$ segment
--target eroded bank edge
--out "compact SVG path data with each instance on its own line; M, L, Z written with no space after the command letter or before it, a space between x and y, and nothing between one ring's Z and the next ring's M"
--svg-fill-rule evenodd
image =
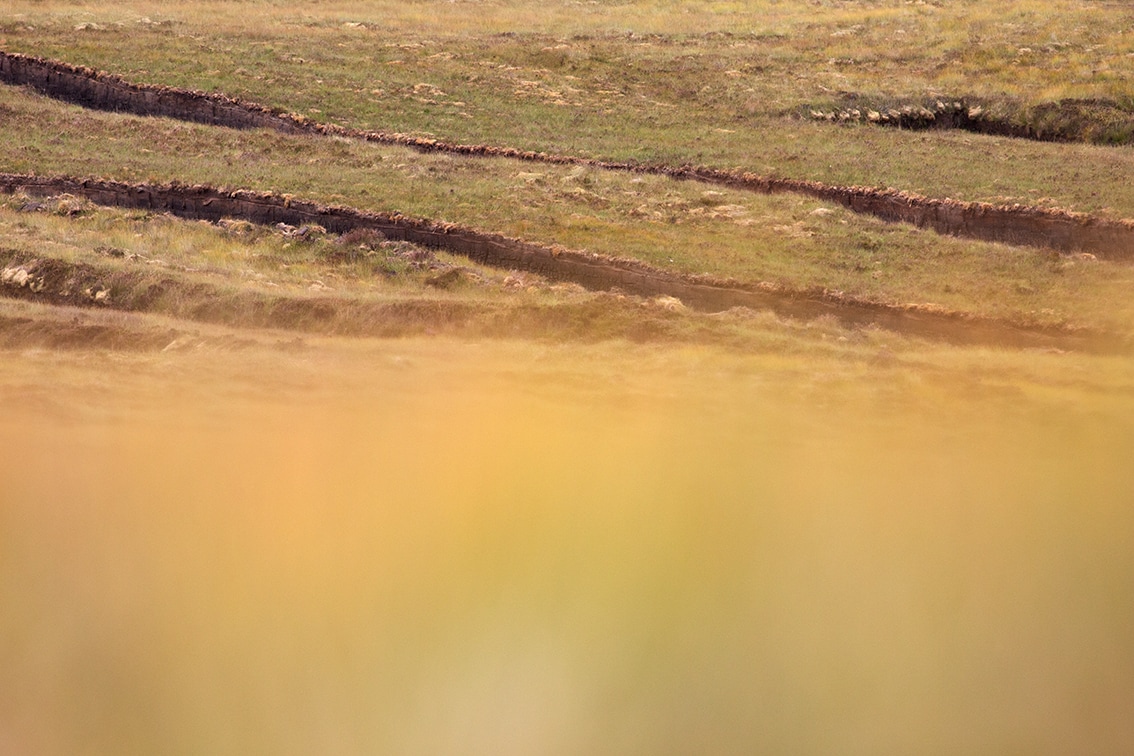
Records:
M837 107L800 108L798 114L813 120L841 124L867 124L911 130L943 130L954 129L981 134L1044 142L1083 143L1117 146L1130 144L1134 139L1134 114L1114 100L1071 98L1040 104L1021 110L1015 121L1002 115L994 115L983 104L969 104L968 99L938 98L917 103L883 104L846 92L843 103Z
M90 108L164 117L241 129L264 128L291 134L331 135L434 152L473 156L500 157L535 162L667 176L762 193L797 193L838 204L858 213L873 215L886 221L908 223L944 234L1017 245L1048 248L1064 252L1089 252L1104 260L1134 260L1134 220L1114 220L1066 210L1019 205L1004 205L935 198L886 188L829 185L813 181L764 176L748 172L707 167L625 163L483 145L464 145L402 134L360 130L314 122L302 116L217 94L160 86L131 83L115 75L57 61L0 51L0 82L31 87L47 95Z
M636 296L674 296L692 308L713 313L737 307L771 311L783 317L807 320L828 314L849 327L875 326L915 336L961 343L984 343L1015 347L1054 347L1093 351L1127 351L1125 340L1114 335L1087 329L1011 322L947 310L931 305L878 303L852 299L837 292L789 290L769 283L749 283L663 271L641 262L537 244L453 224L315 203L283 195L242 190L231 191L208 186L133 184L102 179L0 174L0 192L22 191L38 195L70 193L103 205L164 212L188 219L213 221L232 217L259 224L317 224L338 235L357 229L370 229L388 238L446 250L489 266L537 273L553 280L570 281L593 290L617 289Z

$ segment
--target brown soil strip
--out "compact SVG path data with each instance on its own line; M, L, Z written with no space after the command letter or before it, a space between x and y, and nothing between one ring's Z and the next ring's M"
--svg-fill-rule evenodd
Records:
M642 165L481 145L463 145L400 134L357 130L313 122L301 116L229 98L223 95L128 82L114 75L65 63L0 51L0 82L29 86L47 95L92 108L179 119L235 128L266 128L293 134L333 135L413 148L421 151L508 158L536 162L669 176L764 193L800 193L889 221L909 223L941 233L1003 243L1048 248L1064 252L1088 252L1107 260L1134 260L1134 220L1111 220L1064 210L1015 205L1008 206L932 198L891 189L837 186L810 181L762 176L747 172L695 166Z
M851 327L872 325L912 335L962 343L986 343L1016 347L1052 347L1096 351L1126 350L1129 346L1110 334L1082 329L1011 322L945 310L933 305L876 303L852 299L838 292L790 290L767 283L743 283L731 280L669 272L636 261L535 244L466 227L299 200L286 195L226 190L206 186L133 184L97 179L0 174L0 191L44 195L66 193L85 197L99 204L171 213L184 218L213 222L232 217L260 224L317 224L338 235L358 229L370 229L388 238L445 250L493 267L530 271L551 279L575 282L593 290L618 290L635 295L676 297L690 307L715 313L737 307L772 311L784 317L809 320L826 314ZM9 296L24 296L67 304L118 304L112 290L92 279L53 283L47 273L11 263L0 274L0 289ZM281 300L269 307L259 324L280 327L297 327L306 322L334 319L335 308L326 300ZM149 302L167 294L160 285L151 292L151 299L134 297L132 308L146 309ZM287 308L297 308L294 322L287 320Z

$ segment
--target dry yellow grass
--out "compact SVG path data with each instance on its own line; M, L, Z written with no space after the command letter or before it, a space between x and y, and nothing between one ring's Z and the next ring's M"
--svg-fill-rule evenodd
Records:
M0 501L0 733L17 753L657 753L662 752L899 753L1123 751L1131 745L1129 668L1131 543L1129 368L1112 360L903 348L876 365L838 354L731 354L704 348L666 350L620 343L586 346L432 340L359 343L308 339L298 351L267 338L234 352L205 332L206 347L146 355L29 352L4 359L0 448L13 460Z
M1134 365L1129 357L955 347L750 313L671 317L682 329L674 339L330 338L214 326L135 313L67 309L2 300L0 416L0 754L169 754L1125 753L1134 750L1134 604L1130 600L1134 567ZM946 135L887 134L755 118L750 133L720 118L765 77L782 107L847 87L900 95L935 86L1022 97L1127 96L1131 25L1126 5L1065 0L973 2L329 2L62 3L10 0L0 12L0 45L111 67L144 80L205 86L357 123L526 139L533 144L634 155L643 134L665 141L653 154L851 182L856 177L966 197L1052 197L1079 208L1132 207L1125 152ZM947 281L982 307L1027 309L1029 297L1100 324L1130 326L1120 298L1127 268L1064 264L813 211L790 198L703 196L704 187L551 171L536 179L500 162L457 163L394 150L88 114L7 90L0 96L5 168L252 185L487 224L490 228L668 260L690 267L726 251L738 269L800 275L790 250L813 249L812 282L924 293ZM196 268L186 279L245 286L257 273L296 293L329 270L344 274L337 287L359 299L421 295L414 286L345 272L265 231L242 237L211 227L105 210L70 218L12 208L0 209L0 248L89 262L100 244L145 257L98 262ZM893 261L894 286L856 269L883 241L966 260L968 283L952 280L947 260L926 280ZM577 73L594 85L620 68L655 104L629 106L595 86L570 121L544 93ZM423 71L465 80L475 120L428 102ZM546 304L591 294L429 293L429 297ZM581 73L559 45L594 45L644 65L592 60ZM489 83L468 82L462 58L429 57L470 50L492 58ZM729 202L783 232L695 212ZM680 248L721 229L747 234L708 251ZM761 44L772 67L723 77ZM720 64L722 87L680 94L707 69ZM82 334L119 334L132 349L83 346ZM642 40L649 33L694 38L685 76L676 40ZM608 295L622 317L660 308ZM431 47L375 50L378 41ZM772 262L742 258L776 248ZM70 348L45 348L63 333Z

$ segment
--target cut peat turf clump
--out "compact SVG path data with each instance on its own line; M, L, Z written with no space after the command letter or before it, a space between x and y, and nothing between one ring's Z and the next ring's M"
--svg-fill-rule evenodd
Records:
M839 204L855 212L876 216L886 221L908 223L940 233L995 242L1052 249L1063 252L1089 252L1104 260L1134 260L1134 221L1106 219L1062 210L1015 205L1009 206L926 197L892 189L830 185L811 181L763 176L748 172L697 166L646 165L536 152L485 145L464 145L411 136L359 130L313 122L303 117L215 94L131 83L111 74L34 57L0 51L0 81L32 87L48 95L86 106L145 115L155 115L236 128L267 128L289 133L338 136L435 152L469 156L501 157L525 161L666 176L761 193L796 193Z
M1053 347L1102 351L1127 350L1130 346L1114 335L1082 329L978 317L929 305L876 303L849 298L838 292L791 290L768 283L748 283L668 272L636 261L535 244L456 225L324 205L275 194L222 190L206 186L131 184L104 180L0 174L0 191L45 195L66 193L106 205L166 212L188 219L215 221L230 218L261 224L317 225L343 235L363 228L390 239L443 249L489 266L534 272L555 280L571 281L595 290L615 290L646 297L672 297L697 310L718 312L737 307L769 311L798 320L830 315L846 326L877 326L911 335L962 343L986 343L1017 347ZM166 313L216 322L231 322L230 312L241 312L240 324L349 333L385 334L383 320L395 310L371 313L373 317L343 321L341 313L351 308L349 301L258 296L253 300L228 301L212 294L204 298L182 288L191 285L167 278L144 288L130 282L126 296L86 266L34 259L12 252L0 258L0 294L49 302L143 310L168 299L196 301L196 306ZM422 303L427 306L472 307L458 303ZM453 312L458 321L467 316Z

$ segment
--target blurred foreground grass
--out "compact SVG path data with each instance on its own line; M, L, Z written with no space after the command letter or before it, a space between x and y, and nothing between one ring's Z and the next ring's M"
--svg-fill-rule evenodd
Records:
M1134 429L1129 363L1102 358L916 346L871 361L834 348L755 354L610 342L586 345L434 340L287 343L157 354L27 351L0 366L0 450L7 464L0 496L0 754L559 753L1120 753L1134 748L1134 478L1129 465Z

